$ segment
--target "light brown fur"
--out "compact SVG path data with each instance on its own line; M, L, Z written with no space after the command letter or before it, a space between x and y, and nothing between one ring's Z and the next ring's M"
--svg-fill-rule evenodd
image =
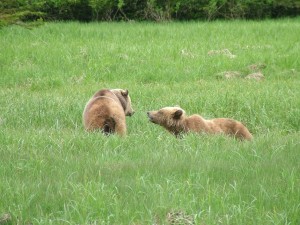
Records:
M87 103L83 112L83 123L86 130L89 131L100 130L106 134L116 133L122 136L126 134L127 129L125 116L131 116L134 112L131 105L131 100L128 94L128 90L116 89L102 89L95 93L92 97Z
M207 120L200 116L195 114L190 116L186 116L185 111L179 107L166 107L156 111L151 111L147 112L150 121L163 127L176 136L176 137L181 134L190 132L214 134L222 133L228 135L233 136L242 140L251 140L252 136L248 129L240 122L232 119L224 118L219 118Z

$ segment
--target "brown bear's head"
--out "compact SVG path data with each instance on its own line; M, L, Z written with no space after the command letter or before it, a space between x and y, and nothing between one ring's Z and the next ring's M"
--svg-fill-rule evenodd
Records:
M147 112L147 114L149 118L150 121L154 123L162 126L166 128L171 128L169 127L177 126L178 122L180 122L184 115L185 115L185 111L179 107L175 106L177 107L165 107L157 111L151 111Z
M131 100L130 96L129 95L128 90L118 89L111 89L110 91L114 93L117 97L119 100L121 104L124 109L125 115L128 116L132 116L134 114L134 110L132 109Z

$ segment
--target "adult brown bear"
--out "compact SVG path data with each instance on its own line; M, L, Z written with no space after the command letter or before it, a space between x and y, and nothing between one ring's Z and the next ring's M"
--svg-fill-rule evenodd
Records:
M190 132L216 134L221 133L233 136L242 140L244 139L251 140L252 136L248 129L240 122L232 119L224 118L219 118L208 120L205 119L199 115L195 115L187 116L184 110L179 107L166 107L156 111L151 111L147 112L150 121L161 126L162 126L177 137L179 134Z
M85 107L83 113L83 123L86 130L89 131L100 130L106 134L111 134L115 133L119 135L124 136L127 130L126 125L126 121L125 116L133 116L134 112L131 105L131 99L128 93L128 90L118 89L103 89L96 92L88 102Z

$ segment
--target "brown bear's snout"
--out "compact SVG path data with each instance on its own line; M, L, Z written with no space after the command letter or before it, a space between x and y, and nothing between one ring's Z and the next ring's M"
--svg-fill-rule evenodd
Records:
M134 111L130 112L129 111L128 116L134 116L132 115L136 112Z
M148 111L147 114L148 117L151 122L155 122L153 120L153 117L150 111Z

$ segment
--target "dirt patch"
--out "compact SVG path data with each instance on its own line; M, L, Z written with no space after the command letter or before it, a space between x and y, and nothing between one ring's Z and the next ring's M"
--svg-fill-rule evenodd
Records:
M209 56L220 55L222 55L226 56L230 58L236 58L236 55L232 54L228 49L225 49L221 50L210 50L208 53Z
M172 225L180 225L178 224L185 225L193 225L195 224L195 220L193 215L190 215L181 210L175 210L167 213L166 218L167 224Z
M2 225L3 224L7 224L11 222L12 218L10 214L8 213L4 213L6 214L1 215L0 220L0 224Z
M217 78L226 79L238 79L236 78L243 79L251 79L259 81L263 80L265 77L261 71L262 70L265 68L266 68L266 64L262 63L255 63L257 64L252 64L246 67L241 69L241 71L225 71L217 74L216 76Z
M241 72L237 71L225 71L216 75L218 76L216 77L221 78L230 79L237 78L241 78Z
M266 65L262 63L258 63L250 65L247 67L250 71L256 72L254 71L259 71L266 68Z
M259 81L264 79L265 78L263 74L260 72L256 72L258 73L253 73L246 76L245 79L251 79L258 80Z

